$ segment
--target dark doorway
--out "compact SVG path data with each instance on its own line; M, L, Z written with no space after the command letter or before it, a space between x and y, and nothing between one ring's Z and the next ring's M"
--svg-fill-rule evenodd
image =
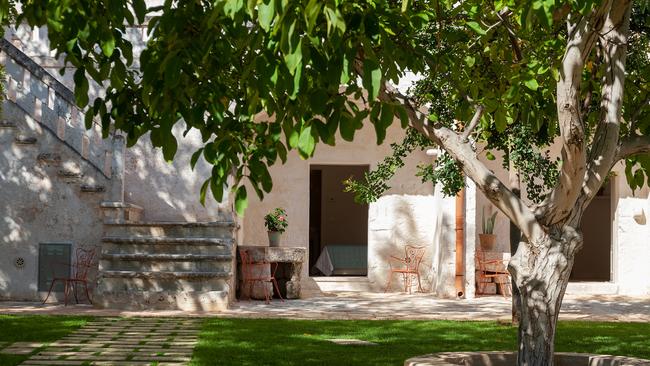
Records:
M312 165L310 169L309 252L310 275L318 276L365 276L367 272L368 212L368 205L355 203L353 193L345 192L343 181L349 178L361 179L369 169L369 165ZM327 250L326 256L322 253Z
M612 226L611 203L611 186L608 182L601 189L585 211L581 223L581 230L583 234L584 242L584 246L576 256L574 266L570 278L571 281L593 281L606 282L611 280L611 250Z

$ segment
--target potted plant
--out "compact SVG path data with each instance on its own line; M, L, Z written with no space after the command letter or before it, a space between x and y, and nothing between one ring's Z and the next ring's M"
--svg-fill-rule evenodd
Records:
M482 232L479 236L480 245L483 251L490 251L494 248L496 241L496 235L494 234L494 230L497 212L493 213L492 215L486 216L485 211L485 207L483 207L482 212Z
M276 208L271 212L267 214L264 218L268 234L270 247L278 247L279 245L281 236L288 226L287 215L286 211L282 208Z

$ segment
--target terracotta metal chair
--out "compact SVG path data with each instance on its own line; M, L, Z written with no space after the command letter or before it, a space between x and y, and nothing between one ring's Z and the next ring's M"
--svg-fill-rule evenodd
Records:
M275 277L275 274L278 268L278 263L276 263L265 261L254 261L248 250L241 250L240 254L242 266L242 279L243 283L242 288L242 296L244 292L244 288L248 285L248 297L249 300L253 290L254 283L272 283L276 290L281 301L285 302L281 295L278 283ZM270 294L266 285L263 286L265 301L268 304L273 296L272 290ZM265 267L270 266L270 275L265 274Z
M388 282L385 289L386 293L390 288L392 283L393 275L396 273L402 274L405 292L411 293L412 277L415 276L418 282L418 292L423 292L419 271L419 267L426 250L425 246L419 246L405 245L405 257L403 258L396 257L391 255L389 260L390 270ZM399 262L399 267L393 267L393 262Z
M76 303L80 303L77 294L77 284L82 285L88 301L92 304L92 301L88 289L88 276L90 271L93 266L96 253L95 249L88 249L79 247L75 251L75 260L72 264L66 263L61 263L61 265L69 266L71 269L69 277L57 277L56 273L52 281L48 293L43 303L45 303L49 297L56 282L60 281L64 283L64 302L67 307L69 291L72 289Z
M477 293L476 295L485 294L485 288L487 284L493 282L500 286L502 295L505 297L512 293L511 281L509 272L507 271L508 259L503 259L487 260L484 253L481 249L477 249L476 254ZM507 289L507 295L506 293L505 289Z

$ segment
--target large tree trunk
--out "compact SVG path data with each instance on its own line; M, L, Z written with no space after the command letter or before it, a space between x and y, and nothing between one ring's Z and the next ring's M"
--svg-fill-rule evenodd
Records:
M557 320L561 304L573 265L575 255L582 245L582 235L569 225L561 228L556 228L548 235L533 241L521 242L516 254L512 259L509 267L519 291L521 300L521 309L518 339L519 343L518 356L518 366L553 366L554 340Z

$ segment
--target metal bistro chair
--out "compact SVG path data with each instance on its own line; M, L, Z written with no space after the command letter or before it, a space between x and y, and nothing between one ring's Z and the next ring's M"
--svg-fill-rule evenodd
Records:
M502 296L506 297L512 293L510 274L507 270L508 260L504 259L487 260L484 251L477 247L476 256L477 284L477 295L485 294L485 288L487 284L492 282L498 285L501 290Z
M253 261L251 254L246 250L241 250L240 254L242 265L242 274L243 278L242 291L242 296L244 293L244 289L248 284L248 298L250 299L253 289L254 283L264 283L271 282L276 289L281 301L285 302L281 295L278 283L275 277L275 274L278 268L278 263L274 263L266 261ZM270 295L267 286L263 286L264 291L265 301L268 304L273 296L272 291ZM267 265L271 270L270 275L262 274L261 273Z
M47 295L43 303L45 303L49 297L56 282L61 280L64 284L64 302L67 307L69 291L72 289L76 303L78 304L79 300L77 294L77 284L83 285L85 294L91 305L92 301L88 289L88 275L92 267L96 254L95 249L87 249L79 247L75 251L75 260L73 264L65 263L61 263L61 265L69 266L71 270L69 277L57 277L55 273L54 278L53 278Z
M420 276L419 269L420 264L425 253L426 248L423 246L419 246L405 245L405 258L399 258L391 255L389 260L390 272L388 282L384 292L386 292L390 289L392 282L393 275L396 273L402 274L405 288L404 290L411 293L412 277L416 275L418 283L418 292L423 292ZM396 268L392 266L395 261L399 262L400 266Z

